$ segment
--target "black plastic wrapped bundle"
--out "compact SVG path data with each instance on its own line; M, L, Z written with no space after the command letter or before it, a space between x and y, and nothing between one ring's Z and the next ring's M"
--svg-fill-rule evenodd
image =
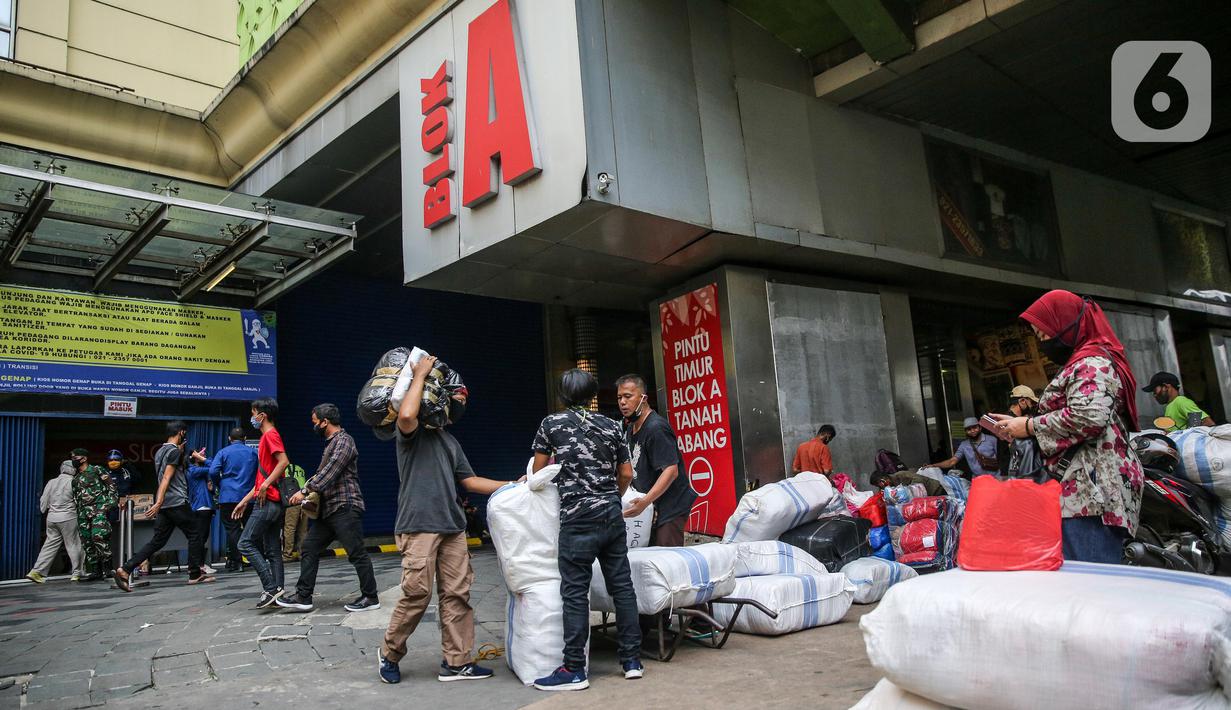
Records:
M379 440L390 440L394 438L397 414L392 401L395 385L411 354L411 348L399 347L385 353L372 371L372 375L359 393L356 411L358 418L365 424L371 427ZM460 376L443 362L438 360L425 383L422 403L420 407L419 420L423 425L433 428L441 428L449 423L453 395L467 392Z

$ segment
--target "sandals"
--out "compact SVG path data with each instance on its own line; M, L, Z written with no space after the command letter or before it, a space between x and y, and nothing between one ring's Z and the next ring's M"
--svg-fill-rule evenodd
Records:
M121 568L117 568L114 574L114 582L117 588L125 592L131 592L130 575Z

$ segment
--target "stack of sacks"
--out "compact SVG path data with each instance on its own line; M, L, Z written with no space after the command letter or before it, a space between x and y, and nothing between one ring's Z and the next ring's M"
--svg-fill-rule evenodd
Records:
M724 543L766 540L775 540L785 532L805 522L814 521L829 510L831 502L838 502L845 508L845 503L835 492L833 487L825 476L818 473L804 472L787 479L763 486L742 496L735 510L728 520L723 539Z
M870 604L878 602L891 587L899 582L916 577L918 573L911 567L877 557L865 557L847 564L840 570L856 588L854 603L861 604Z
M886 524L888 524L892 546L896 558L902 554L899 544L902 528L907 522L901 512L901 506L914 498L927 496L927 492L923 484L913 484L886 487L882 492L886 514Z
M822 563L829 572L835 572L848 562L872 554L868 542L870 522L865 519L841 515L801 525L782 534L781 541L800 548Z
M870 529L868 535L868 540L869 546L872 550L871 556L890 561L895 561L896 557L892 542L892 538L888 524Z
M633 585L636 593L639 614L649 615L697 604L730 595L735 586L735 569L738 546L718 543L711 543L688 547L650 547L630 550L628 555ZM595 611L615 612L614 602L608 594L598 561L594 565L590 593L591 608Z
M950 569L954 564L964 504L955 498L935 496L913 499L901 506L900 510L905 521L897 545L899 551L898 561L913 567L934 570Z
M563 652L562 604L557 556L559 523L559 494L553 481L561 466L553 465L528 475L526 483L506 485L490 495L487 506L487 522L508 592L508 608L505 655L508 666L526 685L553 672L560 664Z
M1217 498L1220 504L1215 511L1215 524L1225 544L1231 545L1231 423L1214 427L1196 427L1168 434L1176 444L1179 460L1175 469L1176 474L1202 487Z
M755 600L778 615L772 619L755 607L746 606L734 623L733 630L737 632L773 636L835 623L843 618L851 606L855 588L844 575L823 573L779 574L738 578L731 596ZM730 622L736 607L729 604L717 604L713 610L715 619L725 628Z
M828 573L824 566L804 550L781 541L756 541L735 544L737 555L735 567L735 577L740 578L754 576L785 574L812 574L823 575Z
M889 590L878 607L860 620L870 663L900 689L938 703L966 708L1075 710L1137 708L1231 708L1231 582L1220 578L1130 566L1067 562L1057 571L972 572L959 569L922 577Z
M895 555L892 543L883 493L877 493L859 507L856 516L869 520L872 527L869 533L869 544L873 551L872 555L888 560L895 560Z

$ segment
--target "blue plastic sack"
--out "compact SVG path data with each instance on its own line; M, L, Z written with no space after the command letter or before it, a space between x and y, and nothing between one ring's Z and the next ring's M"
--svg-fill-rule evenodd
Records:
M873 528L869 531L868 538L869 545L874 549L879 549L892 543L888 526L881 526Z
M894 561L896 559L893 548L891 544L887 544L882 547L874 551L872 556L890 561Z
M904 526L906 522L899 507L895 505L887 505L886 509L888 526L893 527L899 527Z

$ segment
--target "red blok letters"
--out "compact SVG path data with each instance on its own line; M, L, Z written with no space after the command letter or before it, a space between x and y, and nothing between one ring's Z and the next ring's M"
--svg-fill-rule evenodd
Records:
M423 207L423 224L425 229L432 229L456 217L455 192L452 177L454 172L452 144L453 136L453 118L449 107L453 101L452 68L451 62L445 60L431 78L421 80L423 124L421 130L421 147L427 154L436 156L423 170L422 181L426 188Z

